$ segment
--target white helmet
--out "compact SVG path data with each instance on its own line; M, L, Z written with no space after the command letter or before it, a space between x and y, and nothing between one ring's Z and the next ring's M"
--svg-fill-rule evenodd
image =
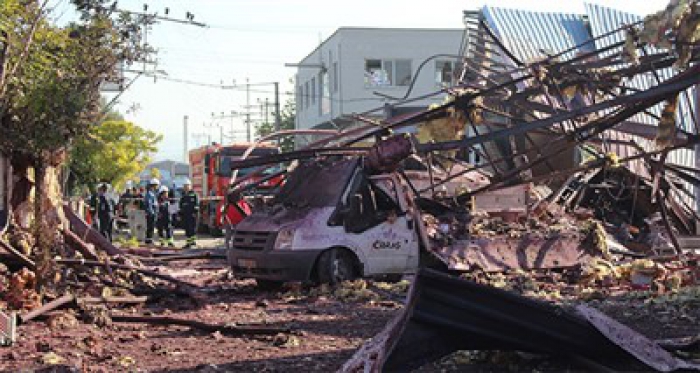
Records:
M189 178L185 178L183 182L183 185L190 185L191 187L192 183L191 180Z
M169 190L167 186L161 186L158 191L159 194L162 194L160 193L166 192L166 194Z
M154 179L151 179L149 184L152 185L160 185L160 181L156 178L152 178Z

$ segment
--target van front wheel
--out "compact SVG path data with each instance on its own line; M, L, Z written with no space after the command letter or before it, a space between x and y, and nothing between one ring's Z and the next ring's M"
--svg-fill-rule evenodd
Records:
M317 268L318 279L320 283L327 283L332 285L336 285L344 281L349 281L356 278L356 274L353 257L350 253L342 249L333 248L323 252L319 258Z

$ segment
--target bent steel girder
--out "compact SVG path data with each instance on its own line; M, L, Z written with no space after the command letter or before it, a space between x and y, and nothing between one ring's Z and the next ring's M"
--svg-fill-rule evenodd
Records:
M477 151L489 160L493 174L491 189L509 182L518 182L519 173L545 163L551 158L586 142L597 139L608 131L614 131L619 124L621 132L641 129L644 142L653 137L653 129L634 125L633 117L642 112L652 118L658 117L652 109L660 103L698 83L698 65L690 66L686 71L676 72L672 78L662 81L656 71L670 67L677 59L671 52L643 53L638 64L625 63L622 49L624 42L618 42L602 48L564 59L564 54L576 50L576 46L537 61L513 63L512 69L500 65L497 74L481 68L478 63L491 64L498 61L480 57L466 63L466 70L479 72L471 76L474 80L457 85L448 90L455 94L452 100L442 105L410 115L396 121L388 120L359 127L315 143L309 148L277 156L234 162L233 167L240 168L334 154L348 154L340 150L366 140L382 138L394 130L416 125L460 111L468 114L477 110L490 113L482 132L480 123L465 123L465 127L478 128L478 135L447 141L420 144L416 149L421 153L466 149ZM478 29L479 41L501 59L510 54L492 32ZM654 74L659 82L656 86L645 89L629 88L624 82L646 74ZM518 137L525 139L528 146L523 149L511 148L504 154L493 154L485 144L497 142L515 144ZM678 141L697 134L697 125L693 117L693 130L679 131ZM551 137L545 148L531 139L534 134ZM567 93L575 89L585 102L574 105ZM368 148L354 147L348 152L358 155L365 154ZM518 166L505 169L494 166L500 162L515 166L515 159L520 159ZM600 36L599 38L624 32L624 27ZM484 22L471 22L478 27ZM596 38L581 44L592 43Z

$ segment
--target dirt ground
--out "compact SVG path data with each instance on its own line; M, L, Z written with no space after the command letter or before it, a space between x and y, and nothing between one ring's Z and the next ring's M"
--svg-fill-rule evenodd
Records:
M0 371L32 370L45 368L58 361L60 366L93 372L132 371L201 371L205 372L228 371L242 372L261 371L279 372L300 369L315 371L334 371L368 338L375 334L397 310L398 306L390 302L344 302L328 297L291 297L283 292L261 292L253 287L253 282L230 279L223 263L197 261L175 264L185 275L194 269L203 268L196 276L177 276L195 283L205 284L211 293L198 304L191 300L174 297L140 307L124 308L124 314L134 312L175 317L214 323L258 324L292 328L291 334L259 337L230 337L216 333L211 334L177 326L158 326L142 324L116 323L103 327L83 323L70 327L60 327L50 330L45 322L33 322L19 328L18 343L13 347L0 349Z
M403 292L382 292L357 300L313 288L289 287L277 292L261 291L255 287L254 281L232 278L223 259L171 262L159 270L203 288L196 298L175 295L163 297L142 305L116 308L114 313L173 317L216 324L237 324L289 328L292 332L266 336L233 337L217 333L208 333L186 327L116 322L104 326L78 321L69 316L62 323L43 319L19 327L18 341L14 346L0 349L0 371L73 371L104 372L127 371L172 372L288 372L298 370L321 372L334 371L344 363L360 345L380 331L388 320L400 311ZM627 293L585 301L653 339L683 337L700 335L700 297L696 287L682 293L660 297L652 297L643 293ZM521 370L551 371L578 369L548 358L534 362L515 353L485 352L460 352L423 367L419 371L439 371L443 372ZM199 247L208 248L220 247L222 239L203 238ZM59 311L55 315L72 315L71 311Z
M364 341L379 332L387 321L400 310L400 303L386 300L346 301L330 295L314 295L314 290L265 292L256 289L252 281L232 279L222 261L199 261L173 262L167 272L208 289L206 294L196 302L189 298L170 297L142 306L122 308L119 313L168 316L221 324L231 323L286 327L291 329L292 333L257 337L231 337L215 333L207 333L180 326L160 326L137 323L116 323L103 327L81 322L49 328L46 321L32 322L20 328L18 342L14 347L0 349L0 370L10 372L27 370L109 372L117 371L184 372L284 372L299 370L324 372L333 371L342 365ZM675 306L665 301L645 301L633 296L623 296L602 301L594 300L588 302L652 338L669 338L700 334L700 306L692 299L683 305L680 313L671 313ZM420 372L495 371L518 368L542 371L556 371L564 367L573 368L549 358L538 361L525 360L513 353L483 352L461 352L421 368Z

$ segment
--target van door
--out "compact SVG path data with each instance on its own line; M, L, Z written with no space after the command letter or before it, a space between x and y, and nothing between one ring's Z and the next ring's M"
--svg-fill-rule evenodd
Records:
M398 185L391 177L384 175L369 179L365 179L350 197L350 214L346 215L345 222L346 231L351 234L358 248L363 251L365 256L369 262L365 268L365 274L371 275L375 274L400 273L413 269L414 257L418 251L418 242L414 227L413 216L404 209L400 203Z

